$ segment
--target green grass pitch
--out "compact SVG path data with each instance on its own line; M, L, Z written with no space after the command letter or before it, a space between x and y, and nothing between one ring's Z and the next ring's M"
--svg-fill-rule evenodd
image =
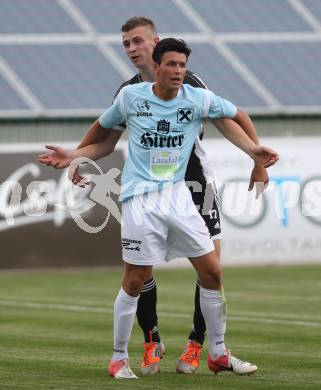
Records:
M244 389L248 390L269 389L321 389L321 266L292 266L288 267L258 267L228 268L224 269L224 283L228 306L228 327L226 343L238 357L255 363L260 367L254 376L239 377L229 371L216 376L207 369L207 343L201 357L201 367L197 374L188 376L175 373L175 361L183 350L192 322L193 298L195 276L193 270L157 270L159 324L161 335L167 347L167 354L162 361L161 374L129 381L118 381L108 377L106 367L112 351L112 340L113 302L120 285L122 271L114 269L63 271L28 271L0 272L0 389L60 390L71 389L79 390L112 389ZM142 334L136 322L129 348L132 368L139 376L139 368L142 351Z

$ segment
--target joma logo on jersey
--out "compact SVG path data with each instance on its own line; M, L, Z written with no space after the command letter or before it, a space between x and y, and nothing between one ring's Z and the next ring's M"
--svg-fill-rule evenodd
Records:
M148 111L150 109L150 105L148 101L146 100L145 99L142 103L138 102L137 101L136 107L137 105L137 117L144 116L149 117L154 115L151 112L146 112L146 110Z
M148 110L150 109L150 105L148 101L146 100L145 100L141 103L138 102L137 105L138 110L141 111L146 109Z
M174 148L178 147L179 148L183 145L184 135L182 134L176 136L166 135L158 135L158 134L147 131L141 137L141 143L144 148L153 148L151 147L160 148Z
M144 116L149 117L154 115L150 112L137 112L137 117Z
M177 123L189 123L192 121L194 113L194 109L188 108L179 108L177 112Z

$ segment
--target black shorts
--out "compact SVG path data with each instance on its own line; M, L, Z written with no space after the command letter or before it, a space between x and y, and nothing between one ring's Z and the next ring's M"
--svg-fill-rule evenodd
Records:
M208 184L200 186L200 188L197 188L189 186L193 201L197 208L205 223L208 228L210 235L212 239L220 239L221 231L221 227L220 216L219 212L217 191L215 185L209 182ZM189 184L187 181L187 185Z

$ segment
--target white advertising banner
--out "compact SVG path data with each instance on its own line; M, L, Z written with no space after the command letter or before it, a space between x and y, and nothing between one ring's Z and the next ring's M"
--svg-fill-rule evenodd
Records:
M241 151L224 139L206 139L203 144L208 155L215 174L221 206L221 217L223 237L222 242L223 247L222 258L224 264L275 263L321 263L321 137L282 137L261 139L261 143L271 147L279 153L280 159L276 165L268 169L270 183L263 196L256 200L254 191L248 192L249 177L254 163Z
M0 268L34 266L50 266L58 265L121 264L120 244L120 206L116 199L120 188L118 184L121 168L126 157L127 141L120 141L112 156L99 162L99 166L92 162L86 165L85 171L90 168L92 185L85 190L73 186L67 178L67 172L53 169L37 163L36 155L43 150L43 144L0 144L0 238L2 253ZM225 265L260 264L275 263L279 264L294 263L321 263L321 137L264 138L261 142L275 149L280 155L279 163L268 169L270 180L269 186L259 198L255 199L255 191L248 192L248 184L253 164L250 158L225 139L204 139L203 144L209 158L208 165L213 167L220 202L222 233L222 260ZM77 252L71 242L77 242ZM95 264L91 253L95 253ZM63 246L64 257L60 253ZM174 266L180 263L173 261Z
M114 265L122 265L121 251L120 226L118 220L119 206L117 202L117 194L112 193L117 185L124 160L124 154L121 149L121 145L109 158L100 161L99 165L92 161L82 168L82 173L92 174L92 180L98 180L85 188L74 187L67 176L67 170L55 169L39 163L36 156L45 151L43 144L32 143L20 144L11 144L0 144L0 269L10 268L49 267L60 267ZM76 146L58 142L59 145L68 148ZM97 188L102 190L97 194Z

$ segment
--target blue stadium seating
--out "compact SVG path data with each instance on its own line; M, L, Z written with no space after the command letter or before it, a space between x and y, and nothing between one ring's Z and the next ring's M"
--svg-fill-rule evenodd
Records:
M321 112L321 7L321 0L301 0L299 4L302 11L286 0L187 0L183 1L165 0L0 0L0 116L21 115L36 108L27 95L34 96L40 107L35 111L37 115L43 111L49 116L61 111L62 115L81 115L87 112L98 113L111 103L114 93L122 82L135 72L134 66L129 64L121 44L120 26L131 16L144 15L154 20L162 37L171 35L185 38L193 50L188 67L201 76L210 89L252 112L279 112L310 113Z

